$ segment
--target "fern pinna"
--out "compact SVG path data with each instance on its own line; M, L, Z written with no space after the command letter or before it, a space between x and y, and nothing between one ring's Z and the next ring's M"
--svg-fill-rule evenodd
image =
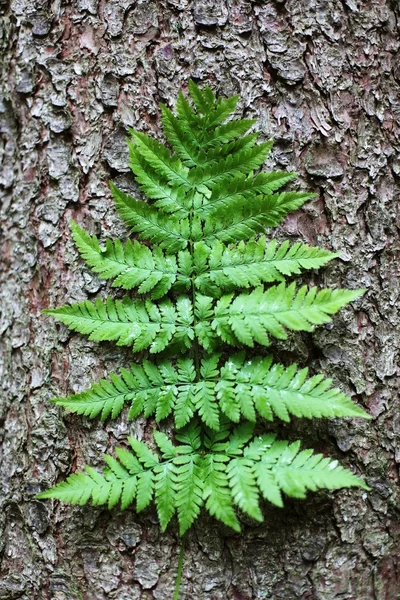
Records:
M85 473L76 473L39 496L82 505L88 503L126 508L136 501L136 511L144 510L154 498L162 531L176 514L181 535L192 525L202 508L238 532L240 528L235 507L261 522L260 498L282 507L282 494L303 499L307 490L356 486L368 489L362 480L333 461L298 447L300 442L277 441L275 434L255 432L256 421L300 417L369 417L366 413L321 375L308 376L307 369L273 363L272 357L242 349L270 345L273 338L286 339L288 331L308 331L327 322L343 306L360 296L364 290L310 289L286 281L290 276L323 266L337 255L326 250L299 243L268 241L264 230L279 225L288 213L301 207L313 195L306 193L276 191L295 177L293 172L256 172L265 160L272 142L257 143L258 133L247 133L256 121L244 119L227 120L236 108L238 96L217 100L209 87L200 90L192 81L188 84L192 105L182 93L177 98L176 116L164 105L160 106L167 146L138 131L130 130L130 166L142 191L152 202L135 199L111 183L116 209L138 239L125 242L107 240L105 245L72 222L73 239L84 260L101 278L114 280L111 285L138 292L136 297L81 302L46 311L75 331L88 335L90 340L110 340L121 346L132 346L134 352L148 351L148 358L99 382L84 392L52 400L58 405L87 417L116 418L127 403L130 418L154 415L156 423L172 416L176 430L173 441L155 428L153 447L129 437L130 448L116 448L116 458L106 455L103 475L87 465ZM235 347L231 354L226 345Z

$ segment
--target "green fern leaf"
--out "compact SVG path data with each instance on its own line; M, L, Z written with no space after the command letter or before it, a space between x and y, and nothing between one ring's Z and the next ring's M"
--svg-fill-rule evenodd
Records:
M256 481L253 472L253 462L245 458L235 458L228 463L227 472L234 502L247 514L256 520L261 522L263 518L258 502L259 492L256 485Z
M203 501L203 493L201 475L201 457L197 454L185 454L176 458L173 463L174 482L176 487L175 505L176 505L180 531L181 536L187 531L199 514Z
M127 470L131 475L137 475L142 471L142 467L138 460L131 452L124 448L116 448L116 453L120 462Z
M190 228L188 219L180 220L169 215L163 215L153 207L141 201L136 200L127 194L115 187L111 182L110 187L115 200L117 211L127 224L131 227L133 232L138 233L140 238L148 240L171 253L181 250L187 247L190 234Z
M155 467L155 501L158 515L162 531L165 531L171 519L175 513L176 493L176 488L174 478L174 470L173 463L169 462L165 462Z
M131 477L124 481L123 489L122 491L120 500L121 504L121 509L124 510L130 506L134 501L136 497L137 491L137 477Z
M275 239L267 243L266 236L246 243L241 242L236 246L228 248L220 242L215 242L211 249L199 242L195 245L202 245L208 255L208 260L195 280L195 284L200 292L215 294L223 290L232 290L242 287L258 286L262 283L269 283L275 281L284 281L285 277L295 274L299 274L305 269L318 269L338 255L323 249L315 248L299 243L289 246L289 242L285 242L278 247Z
M36 496L39 499L48 499L53 498L67 503L84 505L92 498L92 491L96 485L92 478L82 473L78 473L69 476L67 480L58 484L52 488L41 493Z
M107 466L103 475L86 465L86 474L80 473L69 476L67 480L38 495L39 499L52 498L75 504L85 504L91 501L95 505L108 505L109 510L119 502L124 509L136 500L136 508L138 512L146 508L154 498L162 529L165 530L173 515L177 513L181 535L187 530L198 516L203 504L210 514L238 532L240 527L233 508L233 503L254 519L262 521L263 517L259 505L259 494L277 506L283 506L282 492L290 497L304 498L307 490L336 489L355 486L370 489L359 478L333 461L309 450L300 451L299 442L275 441L275 434L269 434L253 437L253 427L247 423L242 424L229 434L230 426L225 420L219 432L203 431L195 421L176 437L180 444L174 447L164 434L156 431L155 439L163 455L162 461L142 442L129 437L134 454L122 448L117 449L118 460L106 455L105 459Z
M176 456L176 452L175 448L172 443L167 436L163 433L159 431L155 430L153 434L154 439L164 459L168 459L172 458Z
M170 213L174 213L176 217L183 218L188 217L188 201L187 192L184 185L171 185L168 180L164 177L145 160L141 154L137 152L135 144L128 139L128 144L130 152L130 161L129 165L136 177L136 180L142 192L150 198L157 201L153 204L160 208L165 212Z
M179 92L176 105L177 116L185 129L188 135L193 137L200 148L203 144L202 139L202 135L200 125L202 118L201 116L196 114L191 105L185 97L182 92Z
M228 177L232 177L241 173L247 174L256 169L263 163L272 145L272 141L263 144L259 144L252 148L239 151L235 155L230 154L225 158L204 168L198 167L190 170L189 175L189 180L192 185L196 185L201 191L205 185L207 189L212 189L215 185L224 180Z
M112 287L120 287L127 290L137 287L140 294L151 292L151 297L156 299L162 297L169 291L176 281L178 268L176 257L165 254L157 247L153 251L136 241L132 243L128 240L124 247L118 239L114 243L107 239L105 250L100 247L97 236L91 236L72 221L71 226L75 242L81 255L94 272L99 274L104 279L115 279ZM189 286L190 280L181 276L179 284Z
M122 378L112 374L112 382L103 379L89 389L82 392L71 395L65 398L56 397L51 401L69 411L92 418L101 415L101 420L105 420L109 416L116 418L120 413L125 403L133 398L132 391L125 383Z
M304 450L299 453L299 441L289 445L288 442L276 442L255 466L255 474L260 488L265 498L270 501L270 485L275 486L291 497L304 498L307 490L315 491L323 488L331 490L356 486L365 489L369 489L363 481L348 470L338 465L338 462L325 458L320 454L313 454L312 450Z
M208 218L204 225L202 238L204 243L211 246L218 240L227 243L231 243L252 238L255 234L264 232L266 227L276 227L286 216L290 212L300 207L307 200L314 196L308 194L292 192L257 197L245 201L241 201L231 206L229 212L220 208Z
M95 305L88 301L82 302L72 305L66 305L57 309L47 310L45 314L51 314L66 325L72 330L89 336L89 340L102 341L115 341L118 346L126 346L133 345L135 352L149 347L151 353L162 352L170 343L179 342L186 346L190 346L193 333L191 326L193 319L192 311L186 298L178 299L175 307L168 299L156 305L138 300L133 301L126 297L123 301L107 298L106 304L97 298Z
M176 367L168 360L161 361L156 365L146 360L140 365L132 365L131 370L121 369L121 376L110 374L111 381L102 380L86 391L63 398L54 398L53 402L72 412L93 418L101 414L102 421L110 415L113 419L119 414L125 403L131 403L130 418L134 418L142 413L147 417L155 413L157 422L174 413L177 428L182 428L197 413L205 424L214 430L219 431L219 410L234 422L238 422L242 416L250 421L256 421L256 411L267 420L271 420L276 416L285 421L290 422L290 415L309 418L336 417L356 417L371 418L338 389L331 387L332 381L319 374L309 378L307 369L298 370L296 364L286 368L279 364L272 364L272 357L253 357L247 362L243 352L230 358L222 367L218 368L219 354L211 354L202 359L200 370L201 378L197 383L193 359L178 359Z
M146 470L139 474L137 478L137 485L136 498L136 508L137 512L141 512L149 506L153 497L154 489L154 473L150 470Z
M201 121L201 125L203 129L210 129L215 127L219 125L225 121L234 111L237 105L240 96L234 96L229 98L223 99L218 99L214 105L213 110L208 110Z
M207 86L204 90L200 90L192 80L189 83L189 93L194 104L200 116L195 115L189 104L181 93L179 94L177 108L179 117L192 129L197 126L201 130L207 130L215 127L226 120L236 108L239 96L236 96L225 99L215 99L214 95L211 89Z
M221 156L221 149L224 156L226 152L226 146L220 146L225 145L244 135L257 121L249 119L243 119L239 120L233 120L228 123L215 128L214 130L208 133L207 138L202 145L204 149L208 151L212 148L218 149L212 156L218 157ZM256 133L251 135L252 141L255 142L259 135Z
M202 477L204 481L203 498L206 502L205 506L210 515L216 518L226 525L240 533L240 525L234 510L232 502L228 479L226 473L226 463L228 459L227 455L209 454L204 458L202 466L203 472Z
M265 291L261 288L256 288L253 292L241 294L234 299L230 296L219 301L215 309L215 318L212 325L216 331L224 340L228 341L225 329L232 332L239 342L252 347L255 341L263 345L269 345L269 335L281 339L287 339L285 328L296 331L312 331L314 325L320 325L331 321L330 316L347 304L361 295L364 290L331 290L325 289L318 291L315 287L308 290L305 285L296 292L295 283L287 286L283 283L278 286L274 286Z
M146 468L153 468L159 463L158 456L153 452L149 448L145 443L132 437L128 437L128 440L138 459L143 465Z
M249 415L252 406L256 409L260 415L268 420L272 420L274 415L289 423L291 414L297 417L313 418L332 417L354 417L371 418L366 413L337 388L332 388L332 379L326 379L320 374L307 379L308 369L299 370L295 364L287 368L280 364L272 364L272 357L254 357L246 362L244 352L230 358L221 369L215 389L222 410L232 421L238 421L241 414L251 420L255 421L255 414Z
M189 80L189 90L190 96L197 110L200 114L206 115L212 108L215 102L215 97L210 87L208 86L201 90L195 83L193 80Z
M208 199L206 204L201 207L198 212L204 218L211 214L217 210L227 210L244 199L260 195L270 195L295 177L296 173L278 172L272 172L268 173L260 173L255 177L251 174L249 175L239 174L234 177L229 173L220 179L219 183L213 186L211 195Z
M205 168L217 163L222 159L235 154L243 150L249 150L254 147L258 138L258 134L248 134L248 135L218 147L210 147L207 152L201 151L197 160L197 167ZM229 173L224 175L224 180L231 182L232 177ZM213 192L221 187L221 180L218 184L212 187ZM210 191L208 188L204 188L204 192L208 195L210 195Z
M226 454L231 456L234 455L238 455L242 454L243 448L249 441L253 437L254 429L254 423L249 422L245 422L236 427L232 432L229 437L228 443L226 447Z
M162 120L165 134L168 141L176 153L186 166L191 167L196 166L199 154L198 147L192 140L188 139L187 133L179 121L167 107L161 104Z
M150 164L152 168L160 172L162 176L166 178L172 185L183 185L188 188L188 181L187 179L188 171L187 167L182 166L181 162L177 159L171 156L167 148L162 144L143 133L130 129L128 129L135 144L136 151Z

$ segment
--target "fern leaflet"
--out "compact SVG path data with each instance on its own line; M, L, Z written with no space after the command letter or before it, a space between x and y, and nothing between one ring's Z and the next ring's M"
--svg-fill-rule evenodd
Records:
M151 353L157 353L163 350L171 343L179 343L186 347L190 347L194 334L192 326L193 322L192 308L189 299L183 297L178 299L175 307L170 300L165 300L156 305L138 300L132 301L126 296L123 301L118 300L114 301L109 297L104 304L99 298L94 305L89 300L72 305L66 305L57 309L51 309L44 312L52 315L65 324L70 329L88 335L90 340L103 341L115 341L118 346L133 346L134 351L138 351L148 348Z
M205 262L195 280L195 284L201 293L214 295L219 293L223 290L228 291L243 287L258 286L262 283L270 283L276 281L284 281L286 276L301 273L303 269L317 269L336 257L337 255L324 249L310 247L304 244L297 243L292 246L286 241L278 247L276 240L267 243L267 237L263 236L256 240L245 243L241 242L235 247L227 247L220 242L215 242L210 249L201 242L195 245L194 254L201 252L207 256L207 262Z
M212 326L225 342L236 345L241 344L253 347L255 341L267 347L270 343L270 336L280 339L287 339L286 329L297 331L312 331L314 326L330 322L331 316L348 303L360 296L365 290L335 290L323 289L319 291L315 286L309 290L304 285L297 291L294 283L287 286L282 282L280 285L271 287L265 292L262 287L256 288L253 292L240 294L235 298L231 295L224 296L219 300L215 309L215 317Z
M75 243L81 255L92 270L104 279L114 279L112 287L120 287L127 290L137 287L140 294L151 292L151 297L155 299L163 297L177 283L181 284L181 288L188 288L191 280L183 275L177 276L178 266L175 256L166 254L157 247L152 251L146 246L135 241L131 243L129 239L124 246L118 239L113 242L106 240L106 248L101 248L97 236L91 236L72 221L71 226Z

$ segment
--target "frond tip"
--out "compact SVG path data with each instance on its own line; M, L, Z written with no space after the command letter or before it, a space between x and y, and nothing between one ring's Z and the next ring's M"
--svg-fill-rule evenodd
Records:
M349 487L359 487L368 490L368 486L359 478L333 461L309 450L300 451L300 442L275 441L275 436L271 434L253 437L252 427L240 426L229 434L209 436L206 431L199 439L199 427L193 422L180 437L181 444L174 446L159 433L154 437L162 455L155 454L142 442L129 438L133 453L123 448L117 449L118 461L110 456L105 457L108 467L102 475L87 465L86 472L70 475L67 480L38 495L38 500L51 498L74 504L84 505L91 501L95 505L107 505L110 510L119 502L123 510L136 501L137 512L143 510L154 500L163 532L173 516L177 515L181 536L194 523L203 507L213 516L236 531L240 531L240 526L234 510L234 505L259 522L264 519L259 502L262 498L279 507L283 506L282 493L292 498L305 498L307 492L325 488L331 490Z

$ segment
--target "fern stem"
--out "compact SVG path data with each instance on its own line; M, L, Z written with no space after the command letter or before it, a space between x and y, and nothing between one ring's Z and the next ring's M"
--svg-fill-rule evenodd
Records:
M201 377L200 368L200 354L199 343L196 333L193 342L193 351L196 373L196 381L200 381ZM193 311L193 324L195 329L197 320L196 315L196 295L195 276L192 272L191 279L191 288ZM189 220L190 230L192 229L193 215L194 214L193 205L189 213ZM191 238L189 241L189 248L193 260L194 254L194 243Z
M184 554L185 546L185 537L184 535L181 539L180 550L178 564L178 570L176 579L176 583L174 596L173 600L179 600L180 589L183 569Z
M193 350L194 358L196 373L196 381L200 381L200 359L199 344L197 336L195 335L193 346ZM197 321L195 313L196 292L193 277L192 275L192 299L194 314L194 327Z

